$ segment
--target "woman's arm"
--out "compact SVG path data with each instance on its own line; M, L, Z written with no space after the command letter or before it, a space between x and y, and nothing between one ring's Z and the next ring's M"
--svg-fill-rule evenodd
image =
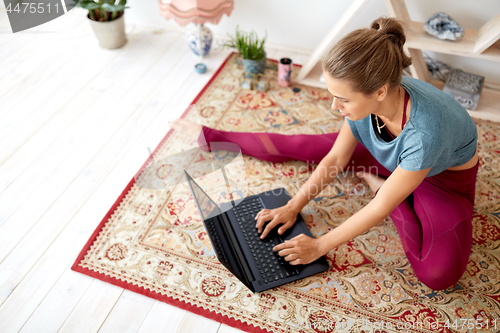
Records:
M358 142L353 135L347 122L345 121L330 152L323 158L307 181L301 187L296 195L284 206L272 210L266 209L259 212L256 217L257 222L256 226L260 233L264 222L271 220L262 233L261 238L264 238L273 228L279 224L284 224L278 231L281 234L295 223L296 216L307 203L321 192L325 186L332 182L348 163L356 147Z
M362 209L344 222L338 227L317 239L306 236L302 234L290 240L276 246L273 250L278 251L280 256L286 256L285 260L290 261L291 264L307 264L326 254L331 250L365 232L374 226L379 224L409 195L419 186L429 172L430 168L419 171L408 171L398 167L383 184L372 201Z
M358 143L357 139L353 135L347 122L345 121L330 152L325 156L309 178L299 190L297 194L292 198L288 204L289 207L298 213L309 201L315 197L342 172L348 163Z

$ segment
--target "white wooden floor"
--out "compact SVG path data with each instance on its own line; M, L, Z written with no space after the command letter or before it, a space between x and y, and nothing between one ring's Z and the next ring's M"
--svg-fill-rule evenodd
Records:
M104 50L99 48L83 9L77 8L60 18L25 32L11 34L5 9L0 9L0 332L148 332L189 332L224 333L240 331L180 309L72 271L70 267L89 237L127 184L148 156L148 146L153 150L169 129L166 122L178 118L208 81L227 55L228 51L212 52L204 61L208 68L207 74L199 75L192 69L197 59L191 55L181 33L127 21L128 43L118 50ZM267 47L268 58L291 57L297 64L307 60L307 55Z

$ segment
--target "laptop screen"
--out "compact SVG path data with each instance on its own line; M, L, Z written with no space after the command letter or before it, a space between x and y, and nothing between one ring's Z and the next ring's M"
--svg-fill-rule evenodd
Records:
M190 175L185 172L189 182L196 205L201 216L205 220L220 215L222 212L218 206L201 188L193 179Z
M207 232L210 238L218 259L226 268L251 290L253 289L248 280L243 274L237 263L234 262L235 260L228 245L229 240L226 239L221 242L220 240L214 244L213 237L216 232L213 226L214 221L209 219L223 213L216 203L207 195L193 178L185 171L184 172L187 179L197 207L201 216L204 220L204 223L207 228ZM218 220L217 223L222 222L222 221ZM224 231L224 227L221 224L221 226ZM223 245L224 242L227 245Z

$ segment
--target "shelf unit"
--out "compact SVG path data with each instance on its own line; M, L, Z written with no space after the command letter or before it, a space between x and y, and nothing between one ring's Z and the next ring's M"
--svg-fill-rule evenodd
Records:
M500 13L484 25L479 30L465 29L465 36L460 41L444 41L426 33L423 28L423 23L411 21L404 0L386 0L390 15L397 18L405 23L407 30L407 40L405 44L405 49L412 58L413 64L410 68L413 77L429 82L442 90L444 83L440 81L431 79L421 50L426 50L454 55L483 59L495 62L500 62ZM303 66L297 77L296 81L303 84L319 87L326 87L319 79L322 72L321 62L324 54L330 49L333 44L342 34L352 20L363 8L369 0L355 0L330 31L311 55L308 62ZM479 103L475 111L467 111L474 117L500 121L500 84L485 82Z

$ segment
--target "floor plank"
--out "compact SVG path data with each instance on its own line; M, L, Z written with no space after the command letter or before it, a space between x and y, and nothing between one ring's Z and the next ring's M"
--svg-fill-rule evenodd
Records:
M148 314L137 332L140 333L150 333L154 332L163 333L175 333L177 332L182 333L187 332L179 330L184 321L188 313L187 311L181 309L159 301L155 301Z
M128 122L121 124L117 115L109 117L109 121L103 121L96 129L90 140L86 140L75 147L71 155L67 157L64 163L53 174L53 180L46 182L47 186L55 186L54 182L58 180L63 181L65 171L71 171L80 165L85 167L73 181L71 175L67 178L71 184L66 191L70 191L67 196L59 195L53 199L57 199L47 212L42 212L42 219L36 223L26 236L21 240L0 265L0 269L10 270L15 267L16 274L11 276L6 286L0 286L0 302L7 296L10 290L22 276L25 271L35 262L40 250L46 248L66 224L61 224L66 218L74 215L92 192L85 191L86 187L92 189L100 175L105 175L109 170L130 146L144 129L141 125L146 125L150 123L151 119L144 116L141 109L137 109L138 104L129 104L120 106L116 108ZM113 121L117 121L116 125L119 129L119 134L113 136L114 132L107 130ZM34 195L33 200L44 194L43 187L38 195ZM132 110L136 111L134 117L127 119ZM93 159L95 152L99 152L98 157ZM99 149L103 142L107 143L103 148ZM85 166L84 161L92 161ZM21 209L21 218L25 211ZM12 222L14 227L18 222ZM37 220L35 215L32 220ZM70 199L70 204L66 203Z
M81 299L88 291L90 286L94 280L91 277L71 271L68 267L64 272L62 276L58 279L56 284L45 297L41 303L37 305L35 310L24 323L20 322L23 325L19 331L24 333L31 332L37 333L40 332L57 332L68 318ZM20 326L16 326L11 328L13 332L17 332Z
M38 36L41 34L36 32L42 31L42 26L38 26L33 28L28 31L25 31L14 34L12 32L9 19L5 8L0 8L0 62L16 52ZM60 24L60 22L51 21L45 24L43 28L46 29L46 26L50 26L50 25L55 23L55 25ZM65 20L71 19L70 17L66 18L60 17L61 20L67 19Z
M191 76L191 80L189 80L181 87L181 91L188 87L193 87L195 88L179 100L173 100L162 109L172 110L172 114L164 113L160 115L171 120L177 118L182 113L189 103L196 95L199 90L205 85L209 78L209 76L205 77L203 81L198 81L198 76ZM165 128L163 124L167 121L154 121L154 123L157 127L155 130L152 126L149 131L163 134L158 138L158 142L163 137ZM154 150L155 145L138 144L134 148L136 154L131 156L136 156L141 153L146 157L145 150L146 147L150 147ZM158 318L152 317L153 318L147 317L144 324L146 328L155 324L148 323L149 320L158 320ZM224 54L217 59L215 59L217 65L221 65L220 64L227 54ZM214 68L213 62L214 60L206 62L209 68ZM110 299L110 303L115 300ZM81 314L85 317L85 312ZM85 238L81 240L84 242ZM166 330L169 332L173 330Z
M185 316L183 321L176 332L181 333L187 332L212 333L216 333L220 327L220 323L214 321L190 312L188 312Z
M0 126L0 130L3 134L0 140L0 145L7 147L3 153L4 158L7 159L0 167L2 171L0 178L0 193L4 192L21 173L41 154L46 153L39 148L38 154L28 155L17 155L11 158L20 148L24 143L28 140L60 111L64 104L76 96L78 92L85 89L95 75L92 73L92 69L97 70L103 69L116 57L110 53L108 57L101 57L102 61L98 65L94 65L87 63L81 66L67 65L73 69L65 68L53 77L58 81L47 80L46 86L52 88L48 89L40 89L34 92L34 98L41 96L45 96L45 98L33 99L41 102L37 107L33 107L33 100L27 96L20 97L21 102L13 110L13 119L4 119ZM65 112L73 112L78 116L78 109L72 108L70 104ZM82 53L81 57L77 57L75 60L83 60L87 55ZM24 168L20 168L19 159L26 163ZM74 74L80 79L69 81ZM63 133L65 129L59 129L57 133ZM19 149L8 148L10 144ZM64 80L62 79L68 74L72 75ZM33 117L29 117L29 113L35 113ZM27 121L23 120L27 117L31 118ZM90 101L92 95L87 95ZM5 221L5 215L0 221Z
M15 244L36 222L36 217L41 216L53 200L57 198L75 176L88 162L88 158L95 154L106 140L118 129L122 126L122 122L127 120L132 111L137 119L129 122L129 126L134 127L134 122L146 121L138 109L140 102L133 103L122 98L115 108L110 108L111 112L103 112L98 108L89 108L85 114L70 125L42 155L0 195L1 219L6 222L0 226L0 242L6 245L0 249L0 263L11 248L8 244ZM143 95L142 101L146 100L144 91L151 93L155 88L154 84L162 81L161 77L153 78L160 69L153 68L139 81L140 89L135 89L138 95ZM183 54L178 55L167 53L164 59L175 63ZM160 62L158 66L168 70L173 68ZM18 221L30 221L20 225ZM10 234L9 238L3 239L6 234ZM27 206L31 209L21 209ZM104 114L105 118L98 118ZM94 125L97 120L99 125Z
M104 323L97 332L104 333L113 333L117 332L124 333L134 333L138 331L151 309L155 301L155 300L127 290L125 290L120 297L107 317ZM71 330L66 330L69 332L74 332Z
M29 42L22 41L22 46L14 50L5 50L10 53L0 53L0 65L3 70L0 79L0 96L8 94L10 89L17 83L29 76L33 70L42 65L57 53L63 53L74 45L71 38L73 31L78 31L86 22L82 20L74 20L75 12L66 17L66 15L54 21L50 27L55 27L57 32L44 34L30 34ZM36 50L36 57L33 57L33 50ZM11 43L16 44L16 37Z
M245 332L236 328L225 325L221 325L221 326L217 332L218 333L240 333Z
M64 255L69 254L63 262L70 263L74 258L74 254L77 253L92 231L91 229L84 235L77 234L79 242L75 242L75 235L69 235L65 232L76 232L72 229L89 220L86 218L82 218L65 228L61 235L33 268L0 309L0 321L2 317L7 318L10 311L4 310L4 308L18 312L21 308L25 315L17 317L29 316L29 310L23 305L29 297L30 302L34 303L50 290L50 280L57 279L58 275L62 274L61 268L56 268L61 266L61 251L66 251ZM178 117L209 79L209 76L204 76L202 81L199 80L200 76L191 74L192 79L187 81L185 85L180 87L182 92L182 88L193 87L184 98L178 99L184 94L179 94L175 95L176 98L169 107L173 112L172 114L162 113L166 119L172 120L174 118ZM149 129L148 132L161 133L157 138L157 143L165 133L165 121L153 121L152 123L156 126L156 130ZM132 165L134 173L129 171L129 175L133 175L140 166L133 163L134 159L137 161L137 157L132 156L127 162L121 164L121 166L127 166ZM227 54L225 54L207 64L211 68L217 68L220 64ZM143 144L140 145L140 151L145 150L146 147L155 147L150 141L149 145ZM43 274L47 283L43 283L37 279L38 274ZM117 188L121 191L126 184L121 183ZM54 211L58 211L57 202L52 207ZM122 174L121 179L129 180L129 178ZM109 208L112 203L108 202L105 207ZM75 186L73 194L80 188ZM57 261L53 255L59 253ZM69 198L73 197L72 193L67 193ZM150 105L155 105L157 101L152 101ZM117 190L117 194L110 196L115 198L119 193ZM187 70L181 66L178 70ZM100 217L104 215L106 211L102 211ZM111 152L102 152L107 155ZM192 64L187 68L192 69ZM77 199L74 201L80 201L83 199ZM97 216L93 220L98 221ZM95 196L103 197L97 194ZM135 154L138 153L136 149Z
M68 269L78 252L109 208L143 161L137 157L138 151L134 149L125 161L119 158L135 143L133 135L145 134L149 141L140 143L141 151L156 141L151 142L150 134L155 133L147 130L154 118L148 114L154 110L161 115L161 103L158 108L149 110L142 109L137 113L137 117L130 119L128 123L121 126L120 131L81 173L60 198L56 200L50 209L15 249L17 254L12 253L0 267L4 271L10 271L8 278L1 286L2 294L14 290L14 294L7 299L5 306L0 308L0 317L8 318L10 310L15 310L17 306L23 311L18 317L29 316L30 308L34 305L24 306L27 298L32 303L41 302L47 292L49 298L53 297L50 283L54 283L64 271ZM93 192L104 178L115 182L111 187L112 193ZM43 251L29 252L46 247L50 246L46 253L37 261ZM15 268L16 257L24 258L25 264L21 263ZM88 199L91 211L80 208ZM166 126L158 128L157 133L165 134ZM76 285L74 292L78 296L79 288L87 286ZM193 83L189 82L184 86L179 86L180 90ZM59 233L59 237L51 244L51 240ZM70 224L65 227L66 219L71 219ZM118 167L122 167L122 171L112 169ZM74 207L68 207L68 199ZM69 307L74 300L68 299ZM44 280L38 280L40 275L44 276ZM32 243L38 244L30 250ZM149 105L157 105L153 100ZM156 135L156 140L160 140L160 135ZM58 324L54 319L50 324ZM55 288L54 293L58 292L60 288ZM127 145L121 148L117 144ZM43 321L43 317L35 316ZM30 267L36 262L35 268ZM77 216L70 218L77 212ZM113 177L106 176L110 173ZM125 135L129 135L127 141ZM70 157L70 161L75 159Z
M83 80L90 75L95 75L120 53L125 52L125 48L112 52L99 52L99 62L88 62L88 52L95 48L93 39L88 36L86 38L78 38L62 43L65 47L63 52L58 52L47 61L36 69L28 76L16 84L11 84L12 88L0 97L2 108L0 119L0 140L16 128L21 129L26 126L26 122L39 122L36 118L41 116L42 112L33 107L33 101L37 101L37 107L41 106L51 98L62 98L71 97L64 94L64 86L68 85L87 84ZM75 67L75 63L81 65Z
M123 293L123 289L99 280L95 280L85 295L73 310L58 332L76 333L80 333L98 332L102 324L106 319L120 297Z
M138 43L131 45L129 52L124 52L82 90L76 91L77 95L70 94L51 100L54 104L41 106L43 110L36 110L43 115L29 126L23 126L21 131L14 133L17 138L12 142L6 138L0 142L0 162L8 158L8 166L2 165L0 191L9 186L11 180L24 170L22 167L28 167L33 159L37 158L43 151L40 147L49 147L67 127L82 115L88 116L92 113L96 113L93 121L98 122L100 118L112 111L117 112L117 102L129 89L133 89L134 83L143 75L143 71L149 67L149 61L159 54L160 47L155 47L147 42L154 42L159 36L151 33L151 38L143 38L139 35L135 36ZM10 168L7 175L4 168ZM54 96L54 92L48 91L47 92ZM114 96L113 100L108 96ZM91 52L88 56L92 56Z

